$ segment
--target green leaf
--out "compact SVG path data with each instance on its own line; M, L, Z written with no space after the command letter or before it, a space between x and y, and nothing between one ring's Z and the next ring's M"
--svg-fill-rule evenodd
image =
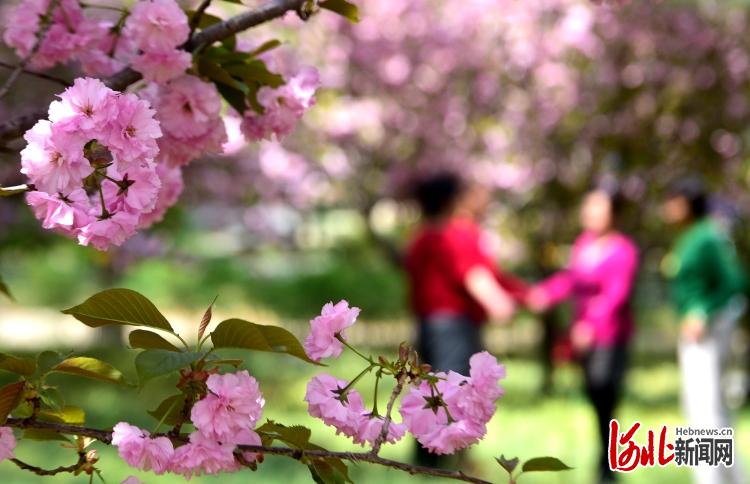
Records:
M235 359L207 358L207 363L214 365L228 365L233 366L236 368L240 366L244 361L241 359Z
M65 436L55 431L42 429L36 429L28 428L23 431L22 438L27 439L39 441L56 441L71 442L71 440Z
M257 433L261 436L264 445L270 445L277 440L293 448L302 449L306 449L310 444L309 440L311 435L311 430L303 426L288 426L274 422L273 420L268 420L266 423L256 429Z
M181 350L157 333L145 330L138 329L133 331L129 335L129 342L131 347L135 349L162 349L175 352L180 352Z
M142 352L136 356L135 363L136 370L142 383L159 376L171 373L189 365L203 357L203 353L187 352L175 352L167 350L156 349L154 350L147 350Z
M568 466L558 459L554 457L538 457L530 459L523 464L522 468L522 472L551 471L557 472L558 471L562 471L571 470L572 468Z
M254 59L242 64L230 64L225 67L226 71L231 75L239 77L248 84L257 83L275 88L284 84L284 80L282 76L269 70L264 62L258 59Z
M337 461L343 463L340 459L328 458L320 458L318 459L309 459L310 463L308 465L313 481L319 484L343 484L351 481L348 476L348 470L344 464L344 472L342 472L341 466L337 465Z
M185 401L185 395L181 393L179 394L170 396L160 403L156 409L152 411L147 412L158 421L161 421L168 425L174 425L178 423L184 407Z
M75 375L107 382L121 384L126 383L124 377L121 372L110 365L98 359L89 357L72 357L64 360L50 370L50 374L54 372Z
M0 353L0 370L14 373L28 377L32 376L36 370L36 364L34 360L30 358L20 357L15 357L11 355Z
M219 92L226 101L230 105L240 114L244 113L247 107L245 103L246 95L241 91L230 87L218 82L214 82Z
M279 441L293 448L307 450L325 450L324 448L310 442L311 430L302 426L286 426L270 420L256 430L261 437L263 445L270 445L275 441ZM348 475L348 468L342 460L337 458L311 458L304 455L302 462L307 465L315 482L328 484L352 482Z
M6 385L0 389L0 425L5 423L9 414L17 407L22 398L26 382L24 381L20 381Z
M256 57L264 53L274 49L282 44L281 40L275 39L267 41L262 44L258 47L249 53L248 55L252 57Z
M499 465L505 469L511 476L514 471L519 463L519 458L517 457L510 459L506 459L503 454L500 457L495 459Z
M359 14L357 6L345 0L326 0L319 3L320 7L334 12L346 18L355 23L359 22Z
M199 29L204 29L212 25L222 22L222 19L209 13L203 12L196 27ZM193 10L187 12L187 16L189 20L191 24L196 13L194 10Z
M83 409L75 406L65 406L60 410L43 409L39 412L38 419L45 421L73 425L83 425L85 422L85 413Z
M123 288L116 288L103 291L89 298L82 304L62 311L62 313L72 315L81 322L92 327L99 327L107 325L127 325L152 327L172 332L172 327L166 319L158 310L152 302L138 292Z
M223 65L234 63L244 63L251 58L250 54L245 52L238 52L224 45L213 46L204 50L200 55L200 57L209 59L216 63Z
M239 319L229 319L220 323L210 336L215 348L242 348L257 351L283 353L289 354L307 362L319 365L308 357L299 341L292 333L281 327L260 325Z
M65 405L65 401L64 397L60 391L55 387L47 387L40 390L39 394L40 398L44 404L54 410L62 410Z
M57 365L65 359L58 353L54 351L48 350L40 353L37 357L37 367L38 373L42 374L46 374L50 369Z
M199 59L198 64L199 71L201 75L210 79L215 82L220 83L242 92L246 95L248 91L247 86L230 75L228 71L224 69L221 65L205 56L201 56Z

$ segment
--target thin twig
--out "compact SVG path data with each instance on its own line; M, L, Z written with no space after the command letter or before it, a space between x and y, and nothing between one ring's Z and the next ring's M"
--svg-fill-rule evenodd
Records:
M200 20L207 9L210 5L212 0L202 0L201 4L198 7L195 11L191 19L190 24L190 34L189 38L193 36L196 29L200 24Z
M28 471L40 476L53 476L62 473L71 473L80 469L86 462L86 454L85 453L79 453L79 459L75 464L68 466L61 466L51 469L46 469L31 465L16 458L12 458L9 460L21 469Z
M387 405L382 428L380 434L375 441L372 448L371 453L373 456L377 456L381 446L386 441L390 424L392 420L392 412L396 400L403 390L403 386L407 376L405 372L402 372L397 379L397 383L391 394Z
M63 86L68 87L72 84L65 79L44 73L32 71L27 69L22 69L22 73L28 75L53 82L54 82ZM18 66L2 61L0 61L0 67L11 69L16 69Z
M194 35L184 47L185 51L192 52L198 45L220 41L235 34L282 16L291 11L297 11L306 0L272 0L251 11L245 12L220 23L212 25ZM41 110L23 115L5 122L0 127L0 141L6 141L20 137L39 120L47 116L47 110ZM141 79L141 75L130 68L126 68L105 80L105 84L113 90L121 91Z
M32 191L35 189L33 185L27 184L12 186L6 187L0 186L0 197L12 196L18 194L27 192Z
M352 462L364 462L396 469L413 475L418 474L438 477L477 484L491 484L490 482L468 475L461 471L454 471L413 465L380 457L370 452L338 452L325 450L309 449L302 450L285 447L240 445L236 449L241 452L249 452L283 456L299 460L303 457L317 459L335 458ZM94 438L106 444L111 444L112 431L34 420L30 421L25 419L8 418L4 425L16 428L35 428L53 431L58 433L82 436ZM167 436L178 442L186 442L187 438L184 434L177 436L165 434L154 434L154 436Z
M63 434L75 435L93 438L98 440L106 444L110 444L111 440L112 432L108 430L103 430L71 425L35 420L31 420L16 418L8 418L4 426L23 429L28 428L32 428L52 431Z

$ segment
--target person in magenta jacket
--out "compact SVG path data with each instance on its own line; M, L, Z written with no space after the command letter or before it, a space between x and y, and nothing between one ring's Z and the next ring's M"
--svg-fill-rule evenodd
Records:
M570 330L571 343L584 371L585 391L596 412L601 443L600 482L613 482L614 475L609 468L607 457L609 426L622 389L626 367L628 346L633 336L634 326L630 302L639 259L636 244L617 229L617 218L622 206L622 197L615 190L595 189L587 194L581 207L581 221L583 232L575 241L567 267L531 289L526 303L533 309L542 311L568 298L574 302L574 318Z

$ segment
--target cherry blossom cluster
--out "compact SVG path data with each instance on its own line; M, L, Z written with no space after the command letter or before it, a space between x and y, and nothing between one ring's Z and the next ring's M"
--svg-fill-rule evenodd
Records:
M408 394L403 397L399 411L404 423L389 422L385 442L397 442L408 429L428 451L439 454L450 454L474 444L483 438L487 430L486 425L494 414L497 400L504 394L498 382L505 377L505 367L497 362L496 358L485 351L473 355L470 360L470 375L466 376L453 372L431 373L414 361L406 374L412 386ZM375 444L382 432L385 421L375 410L367 411L361 394L352 387L360 377L377 365L394 376L407 371L405 365L397 370L395 365L385 365L363 356L371 364L351 383L325 373L317 375L308 383L305 397L310 415L335 428L337 432L352 438L358 444ZM311 330L303 345L309 357L317 361L323 357L338 357L347 345L344 330L354 324L359 313L359 308L350 308L345 300L334 305L330 303L325 305L320 315L310 321ZM409 350L403 350L402 364L409 358Z
M151 436L147 431L123 422L117 424L113 430L112 444L118 448L119 455L132 467L160 474L167 472L178 474L188 478L198 475L240 471L242 466L235 456L237 445L261 445L261 438L254 430L262 414L264 400L256 380L245 371L229 374L212 374L206 379L207 394L192 407L191 419L196 430L190 434L188 442L175 448L171 440L164 436ZM251 452L243 452L241 456L245 463L255 463L259 456Z
M328 374L323 373L314 377L308 384L305 399L308 404L308 411L311 416L321 419L325 424L334 427L338 433L343 434L353 439L354 443L361 444L373 444L382 431L384 419L365 408L363 399L359 392L350 388L349 382L338 379ZM404 425L391 422L388 428L387 442L394 443L403 437L406 429Z
M161 83L177 78L189 68L192 62L191 54L177 47L187 41L190 32L187 16L174 0L149 0L136 3L124 27L122 35L138 49L138 54L130 60L131 68L143 74L145 80Z
M49 120L41 120L25 134L27 145L21 153L22 170L36 189L28 194L27 199L44 228L52 229L77 239L83 245L91 245L101 250L121 243L150 221L142 217L156 208L161 186L155 162L158 153L157 138L161 137L161 130L148 103L131 94L118 93L106 87L101 81L90 78L80 78L49 106Z
M16 446L16 441L15 437L11 428L7 427L0 427L0 462L4 460L14 458L14 450Z
M315 102L315 93L320 85L320 79L317 69L310 67L304 67L295 75L286 80L285 84L277 88L265 86L258 91L257 99L263 109L263 113L258 113L251 109L246 110L243 116L241 127L242 132L248 141L253 141L276 138L281 139L291 133L303 115Z
M92 50L98 50L110 34L111 24L86 18L78 0L28 0L20 2L6 14L3 39L6 44L15 49L20 58L27 59L29 67L36 69L48 69L59 63L63 63L73 60L79 60L86 67L91 59L89 55Z
M215 86L193 75L183 75L163 85L151 84L140 92L141 97L150 101L156 112L156 118L160 123L164 135L159 141L160 159L171 167L183 166L204 153L222 153L222 144L227 141L226 131L221 115L221 98Z
M453 372L432 374L416 386L402 399L400 410L405 425L423 446L433 453L442 454L450 454L467 447L481 440L486 433L486 425L494 414L497 400L504 394L497 381L505 376L505 368L492 356L485 351L472 356L470 360L470 377Z
M20 58L28 60L28 65L35 69L47 69L59 64L75 60L79 62L84 72L92 76L108 76L129 65L144 76L146 80L162 83L179 76L190 66L192 60L190 54L177 48L188 40L189 30L187 16L174 0L147 0L137 2L130 13L123 8L119 21L94 18L86 15L77 0L30 0L21 2L7 13L3 39L7 45L13 47Z

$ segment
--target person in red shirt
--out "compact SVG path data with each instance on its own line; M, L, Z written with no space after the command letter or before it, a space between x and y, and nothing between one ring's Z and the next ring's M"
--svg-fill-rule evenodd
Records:
M514 313L516 302L523 299L526 289L520 281L501 272L495 263L484 239L482 230L478 223L491 200L491 193L487 188L475 183L466 182L454 174L441 172L417 183L414 195L420 207L423 221L407 248L404 262L410 289L410 304L418 322L417 347L421 360L431 365L434 371L454 371L464 375L469 375L469 359L473 354L482 350L480 329L490 319L506 323ZM439 465L444 463L420 449L417 460L424 465Z

